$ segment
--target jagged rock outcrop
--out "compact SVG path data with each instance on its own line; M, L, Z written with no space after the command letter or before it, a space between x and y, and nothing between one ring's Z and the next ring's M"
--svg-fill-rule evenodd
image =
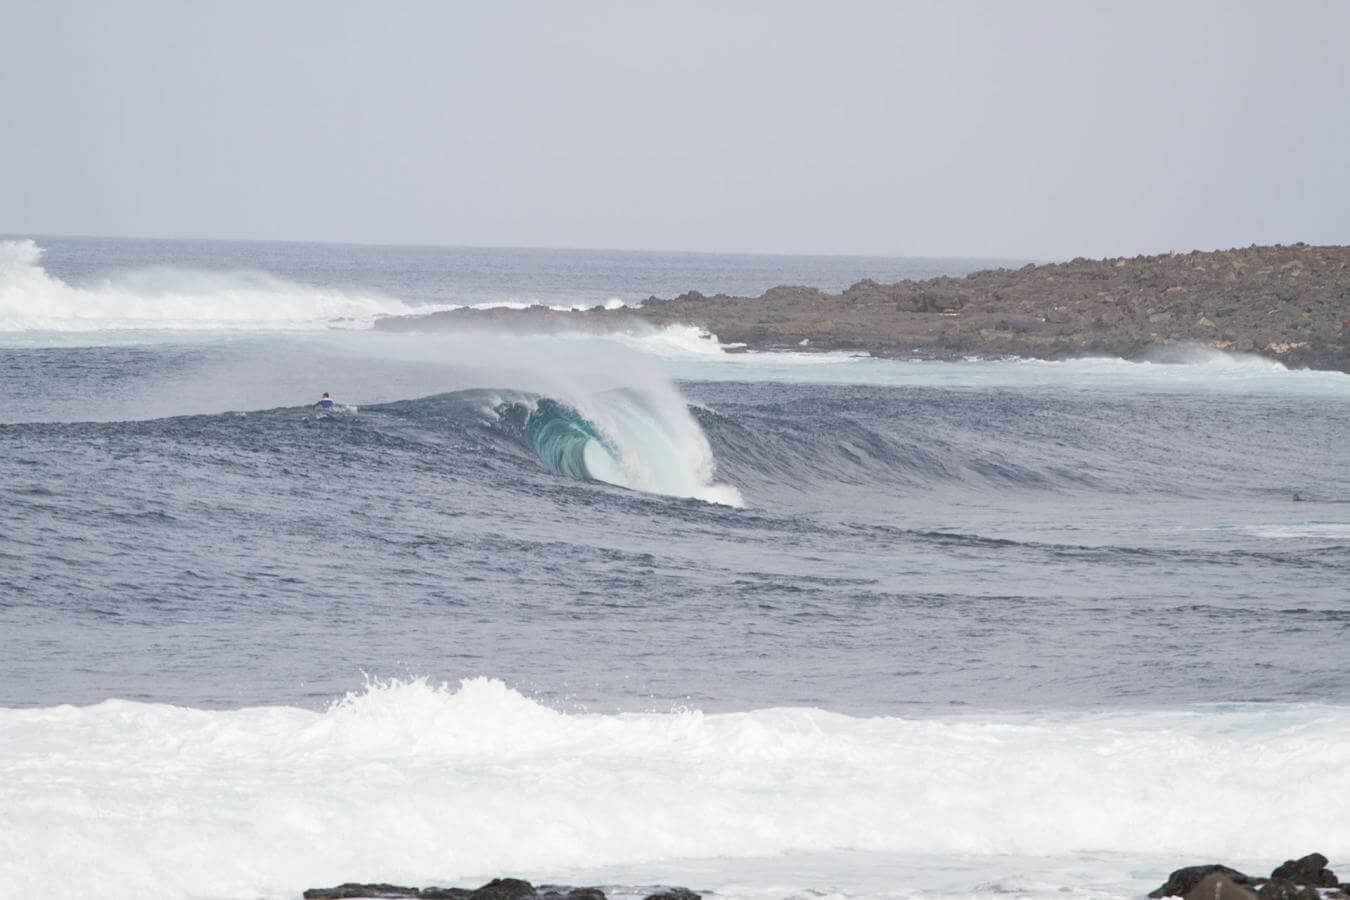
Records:
M1150 898L1181 896L1189 900L1322 900L1326 898L1350 898L1350 884L1340 884L1332 871L1327 868L1328 858L1319 853L1313 853L1295 860L1288 860L1272 872L1269 878L1254 878L1234 869L1218 864L1188 866L1173 871L1166 882L1148 894Z
M1171 896L1186 896L1203 881L1213 875L1221 875L1237 885L1252 885L1256 880L1236 870L1220 864L1209 864L1184 867L1173 871L1166 882L1160 887L1149 893L1149 898L1159 898Z
M1288 860L1274 870L1271 875L1271 880L1286 880L1301 884L1324 887L1336 887L1339 882L1334 872L1327 868L1329 858L1319 853L1313 853L1296 860Z

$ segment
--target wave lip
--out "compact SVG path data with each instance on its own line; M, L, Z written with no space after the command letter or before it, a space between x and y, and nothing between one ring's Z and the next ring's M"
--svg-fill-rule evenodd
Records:
M445 307L412 306L397 299L301 285L260 272L215 272L160 268L121 273L91 287L73 286L49 274L41 265L42 250L32 240L0 241L0 332L39 332L266 330L360 329L369 327L378 317L426 312Z
M1190 710L927 719L857 718L804 707L709 715L696 711L615 715L559 713L491 679L477 677L452 688L423 681L375 682L320 712L274 707L215 712L115 700L84 708L0 710L0 831L10 852L0 857L0 896L75 897L91 882L106 886L109 897L292 896L303 887L343 879L440 884L504 871L543 876L569 869L682 859L766 857L791 852L1057 855L1106 851L1171 857L1266 858L1274 847L1321 847L1338 858L1350 850L1350 824L1324 811L1350 768L1350 708L1310 706L1224 706ZM1196 801L1207 811L1204 828L1196 828Z

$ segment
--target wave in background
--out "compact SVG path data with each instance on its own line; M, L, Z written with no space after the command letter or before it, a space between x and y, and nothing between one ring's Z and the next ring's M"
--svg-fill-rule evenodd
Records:
M76 287L49 275L40 264L42 250L31 240L0 242L0 331L77 331L156 329L301 329L368 326L376 317L422 311L397 300L371 295L357 295L291 283L264 273L195 271L163 268L137 270L106 277L98 286Z
M41 264L43 249L28 239L0 242L0 332L172 331L366 329L379 317L417 314L457 308L466 304L413 304L375 292L342 290L292 282L264 272L196 270L161 266L116 271L87 286L72 285L48 273ZM530 303L502 301L468 304L476 308L510 307L525 308ZM552 308L563 310L588 308L587 304L579 303ZM604 304L609 309L621 307L624 303L616 297Z
M1228 706L1189 711L922 719L855 718L803 707L708 715L697 711L612 715L558 713L492 680L478 678L452 689L420 681L377 683L319 713L282 706L213 711L114 700L92 706L0 711L0 895L77 897L93 884L110 897L292 896L305 887L351 879L440 884L507 872L542 879L564 870L673 859L763 857L791 851L1045 856L1097 851L1167 855L1176 860L1260 858L1276 847L1318 848L1335 859L1350 854L1350 823L1330 809L1350 774L1350 709L1320 706Z

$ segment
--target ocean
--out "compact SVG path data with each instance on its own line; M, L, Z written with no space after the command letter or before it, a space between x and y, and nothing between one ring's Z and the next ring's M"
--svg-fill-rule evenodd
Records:
M676 883L724 900L1141 896L1179 865L1220 861L1254 873L1316 849L1350 867L1350 510L1350 377L1191 347L1152 361L886 360L842 354L742 352L692 328L634 327L612 335L374 332L376 318L471 305L623 306L693 290L752 296L780 282L839 290L855 281L961 275L994 261L128 240L16 236L0 240L0 898L297 898L304 888L358 881L474 886L496 875L601 887L622 898Z

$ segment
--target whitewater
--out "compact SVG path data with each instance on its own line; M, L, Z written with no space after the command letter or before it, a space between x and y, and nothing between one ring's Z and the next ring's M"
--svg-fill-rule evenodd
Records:
M137 882L141 896L291 896L296 884L327 884L336 871L353 880L445 884L513 871L539 879L650 861L648 880L672 870L670 861L720 859L728 871L751 869L742 862L808 850L838 852L841 869L866 868L865 854L943 857L1068 857L1086 853L1262 859L1278 846L1345 846L1350 828L1307 815L1340 790L1350 757L1350 716L1330 708L1231 709L1130 715L921 719L851 718L817 709L783 708L711 716L697 711L617 715L559 713L481 677L451 688L418 682L374 684L321 712L260 706L225 713L111 700L93 706L4 711L6 848L26 871L7 872L11 895L82 896L86 885ZM1197 834L1197 810L1182 798L1204 795L1204 834ZM80 883L59 888L73 869ZM1267 807L1257 828L1250 811Z
M980 262L13 237L0 249L0 896L278 898L345 881L475 885L499 875L602 887L622 898L672 883L726 898L1141 897L1180 865L1217 861L1256 871L1316 849L1350 866L1350 830L1334 801L1350 782L1350 376L1186 347L1150 360L889 360L815 352L748 353L691 328L633 328L612 334L380 334L376 318L467 306L611 307L692 290L753 295L779 282L823 286L970 271ZM330 416L311 407L324 390L348 409Z

